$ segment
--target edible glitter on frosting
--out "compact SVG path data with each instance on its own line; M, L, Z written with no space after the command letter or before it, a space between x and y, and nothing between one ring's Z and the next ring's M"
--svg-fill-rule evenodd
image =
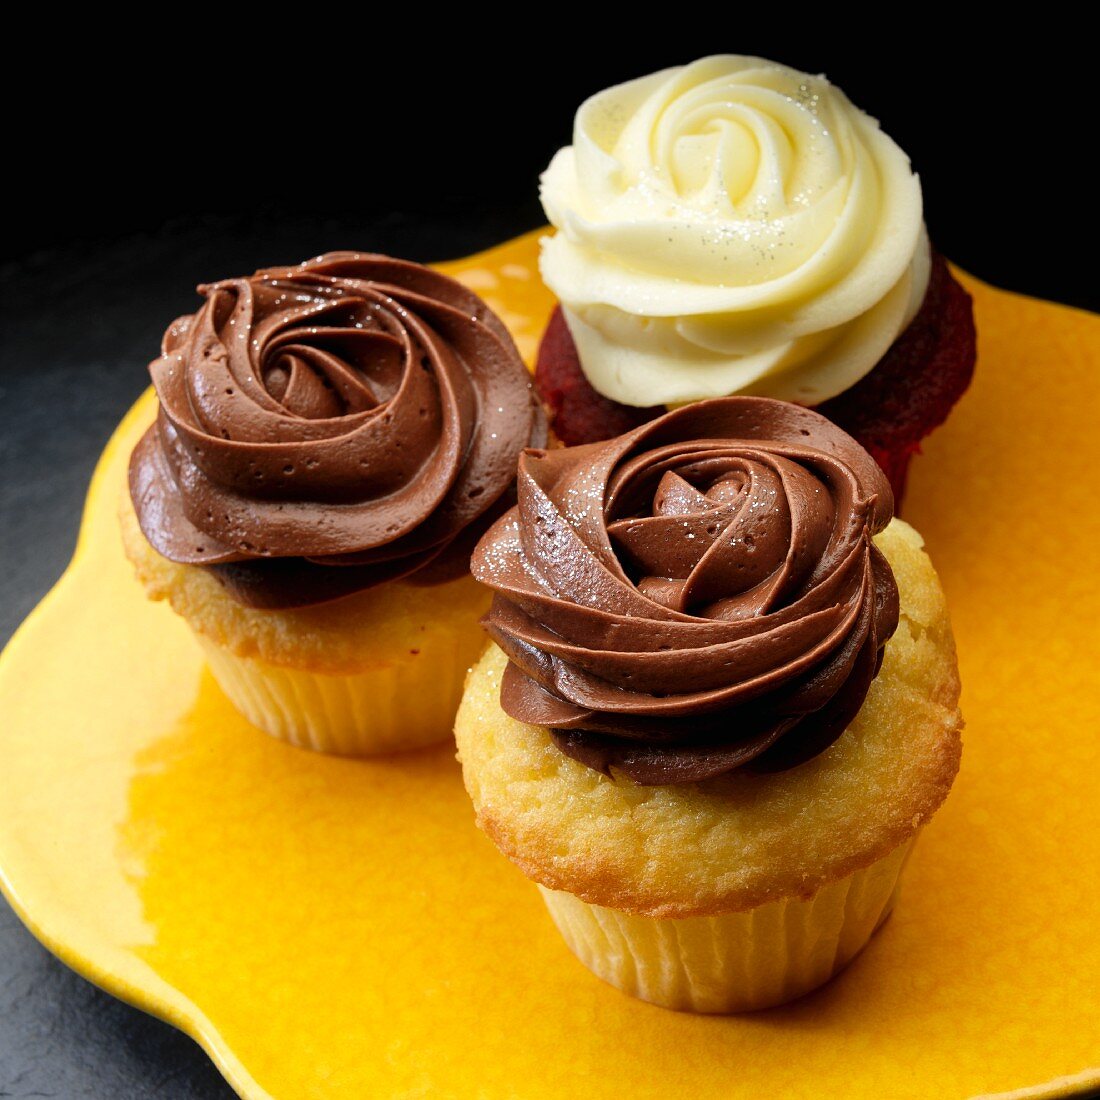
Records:
M543 243L541 266L544 279L561 301L586 374L597 392L629 406L667 405L735 393L753 393L814 405L845 390L870 370L916 313L928 282L929 250L923 228L920 184L901 149L827 80L753 57L715 56L608 89L587 100L577 112L572 145L559 151L542 177L542 205L558 233Z
M603 773L615 769L643 785L699 781L746 766L762 771L790 768L823 751L843 732L861 706L898 620L898 591L889 565L871 540L893 517L890 486L874 460L842 430L810 410L764 398L732 397L680 408L609 442L551 451L526 451L520 462L517 505L490 529L473 552L472 573L495 592L486 628L510 659L500 692L503 710L523 722L549 727L560 751Z
M463 533L484 524L511 489L520 450L545 441L545 422L528 373L504 325L480 298L453 280L418 264L376 255L332 253L293 267L268 269L198 288L206 300L197 313L177 319L165 333L161 356L149 366L160 404L157 419L130 458L130 487L141 529L154 548L172 561L211 568L239 601L268 608L316 603L421 571L459 544Z

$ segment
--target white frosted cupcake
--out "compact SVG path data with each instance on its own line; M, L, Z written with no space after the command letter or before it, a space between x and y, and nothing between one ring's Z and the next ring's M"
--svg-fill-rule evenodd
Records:
M562 303L547 329L538 359L537 382L559 438L570 444L607 439L682 403L735 394L758 394L816 408L859 440L885 470L899 499L908 463L922 437L942 422L969 383L976 356L971 300L927 241L921 187L904 151L828 79L756 57L720 54L600 91L578 108L571 145L558 152L542 177L541 202L557 232L542 243L541 275Z
M518 507L495 524L473 555L473 574L496 593L487 626L496 643L471 674L455 727L459 753L479 823L507 856L538 884L570 948L593 972L625 991L667 1007L710 1012L743 1011L781 1003L820 985L858 953L894 905L900 874L915 838L947 794L959 761L958 677L950 628L939 583L914 531L891 517L890 489L874 462L845 434L813 412L763 398L730 398L681 409L613 441L561 451L529 452L521 459Z

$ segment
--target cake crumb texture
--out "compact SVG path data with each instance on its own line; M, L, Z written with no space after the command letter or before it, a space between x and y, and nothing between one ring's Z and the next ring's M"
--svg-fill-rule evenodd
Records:
M457 637L465 648L467 665L476 660L485 642L479 620L491 603L491 595L468 575L436 585L422 585L396 580L333 601L300 608L274 610L249 608L235 601L208 570L175 563L158 554L142 535L128 492L121 493L120 520L125 551L150 599L165 600L197 633L241 658L256 658L274 665L339 676L431 661L454 652Z
M918 533L897 519L875 540L894 568L901 598L901 620L886 649L883 664L856 719L832 747L796 769L771 775L730 774L700 783L643 788L622 777L608 778L566 757L554 746L548 730L512 720L499 706L499 689L507 658L492 645L469 676L455 731L464 777L480 826L525 874L548 889L566 891L592 904L653 917L689 917L741 911L784 898L809 898L827 884L868 866L905 842L926 823L945 798L959 766L962 727L955 648L942 589Z

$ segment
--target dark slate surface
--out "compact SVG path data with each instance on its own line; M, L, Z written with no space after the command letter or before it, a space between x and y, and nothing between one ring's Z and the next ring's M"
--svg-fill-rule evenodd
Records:
M519 203L443 214L389 215L371 220L269 216L193 218L144 234L59 249L8 262L0 270L0 639L5 640L61 573L70 555L91 468L116 423L146 384L145 367L168 320L194 306L193 286L202 279L247 271L266 264L292 262L333 247L378 250L425 260L470 253L540 223L534 197ZM154 1097L209 1100L233 1094L196 1044L173 1029L111 998L68 970L39 945L0 901L0 1098L56 1097L101 1100ZM1055 297L1063 285L1038 266L1032 283L1012 280L1018 288ZM1003 270L982 267L970 254L967 265L991 282L1003 282ZM942 236L940 243L949 255L960 255Z

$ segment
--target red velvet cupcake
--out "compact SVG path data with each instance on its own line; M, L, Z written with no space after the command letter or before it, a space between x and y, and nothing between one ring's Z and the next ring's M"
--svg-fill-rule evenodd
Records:
M899 147L828 81L756 58L720 55L608 89L585 102L576 115L573 145L558 152L542 179L542 204L559 233L543 242L542 277L560 300L541 345L535 379L559 440L572 445L610 438L679 404L737 393L769 396L816 408L857 438L877 459L900 497L910 459L924 436L943 421L969 383L976 355L971 300L927 242L919 181Z

